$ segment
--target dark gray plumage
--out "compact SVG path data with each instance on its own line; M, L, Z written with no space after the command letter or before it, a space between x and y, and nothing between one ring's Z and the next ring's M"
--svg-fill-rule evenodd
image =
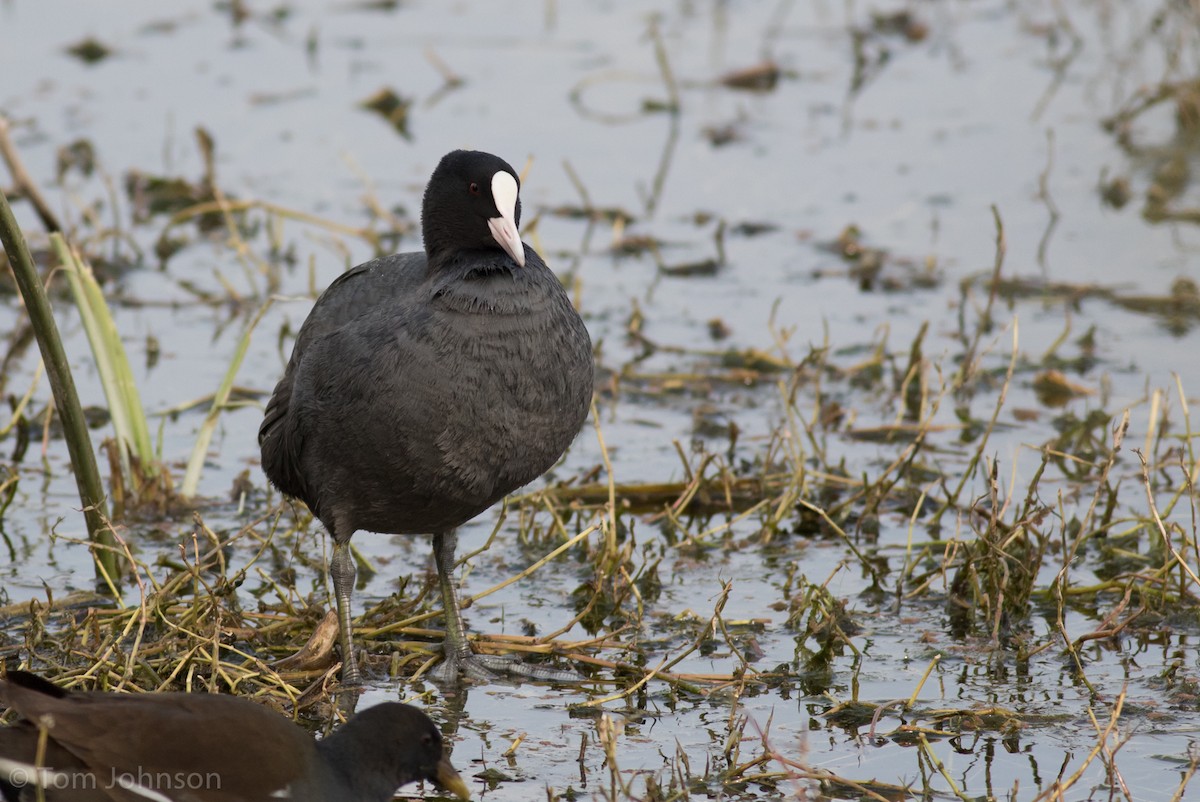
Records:
M30 779L44 771L45 802L144 802L148 799L181 802L389 802L398 786L423 779L466 800L470 795L466 785L445 757L441 735L432 721L418 709L394 701L365 709L319 743L293 722L262 705L235 696L195 693L125 694L97 692L67 692L35 676L13 671L0 684L0 700L25 719L0 730L0 798L8 802L33 802L38 794ZM39 761L39 727L45 727L47 738ZM122 780L140 784L140 792L122 786Z
M351 647L349 606L354 570L347 543L356 530L396 534L432 534L446 617L444 676L484 673L466 642L453 581L455 528L545 472L560 458L585 421L593 390L593 363L588 332L556 277L535 251L519 241L518 177L505 161L480 151L454 151L442 159L427 185L421 214L426 252L392 255L360 265L335 280L317 301L301 329L285 372L268 404L259 435L264 472L280 491L304 501L336 542L330 568L338 603L344 682L360 679Z

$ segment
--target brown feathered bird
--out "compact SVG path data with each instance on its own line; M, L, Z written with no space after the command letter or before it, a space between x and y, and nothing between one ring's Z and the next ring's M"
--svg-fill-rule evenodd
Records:
M0 683L0 702L23 716L12 726L0 727L0 796L7 802L34 802L40 783L46 802L328 802L389 802L398 786L425 779L464 800L469 799L468 787L444 756L441 734L430 719L414 707L392 701L363 710L321 742L276 712L247 699L217 694L189 693L125 694L99 692L68 692L34 675L12 671Z

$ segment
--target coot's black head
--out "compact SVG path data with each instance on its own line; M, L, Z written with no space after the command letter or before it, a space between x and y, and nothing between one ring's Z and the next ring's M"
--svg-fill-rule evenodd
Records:
M444 156L429 180L423 200L422 223L426 251L431 260L448 257L462 250L504 250L520 267L525 263L524 249L517 230L520 218L519 180L513 168L503 159L481 151L456 150Z

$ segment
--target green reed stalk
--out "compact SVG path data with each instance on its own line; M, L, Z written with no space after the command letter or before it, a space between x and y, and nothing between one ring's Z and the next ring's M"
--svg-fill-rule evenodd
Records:
M50 305L24 238L5 196L0 191L0 237L29 316L46 368L56 407L64 428L64 435L78 488L89 539L96 546L93 551L98 579L119 577L114 538L108 523L107 504L86 422Z

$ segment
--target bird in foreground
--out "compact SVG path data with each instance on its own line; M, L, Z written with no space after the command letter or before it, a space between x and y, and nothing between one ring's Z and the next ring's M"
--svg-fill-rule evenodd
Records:
M424 779L466 801L469 797L468 787L444 755L442 737L433 722L416 708L397 702L383 703L360 712L320 742L278 713L247 699L219 694L187 693L124 694L100 692L69 692L30 673L11 671L0 683L0 702L23 716L16 724L0 728L0 797L6 802L34 802L41 792L45 802L239 802L389 802L398 786Z
M318 299L299 332L289 363L268 404L259 434L264 473L279 490L304 502L330 533L334 545L329 569L336 598L344 684L356 684L362 680L352 648L350 605L355 572L349 541L357 530L389 534L431 534L445 618L444 660L434 674L442 679L489 678L495 663L473 653L467 641L453 577L456 528L547 471L567 449L585 420L592 399L594 367L589 334L558 279L538 254L519 239L519 179L509 163L487 152L456 150L442 158L425 189L421 219L425 251L391 255L359 265L336 279Z

